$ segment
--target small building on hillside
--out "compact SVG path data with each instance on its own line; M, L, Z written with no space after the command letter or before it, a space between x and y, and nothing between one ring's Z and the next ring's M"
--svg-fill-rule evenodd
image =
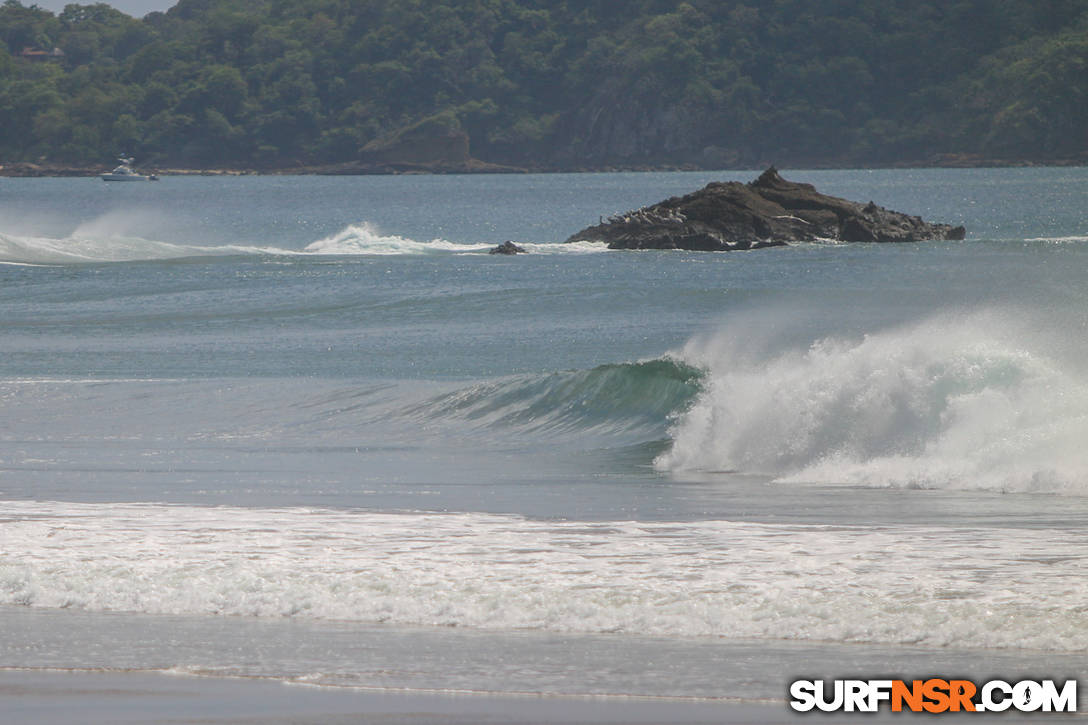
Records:
M54 60L63 60L65 56L64 50L55 47L50 50L44 50L39 48L29 47L24 47L22 51L19 53L19 57L31 61L40 62Z

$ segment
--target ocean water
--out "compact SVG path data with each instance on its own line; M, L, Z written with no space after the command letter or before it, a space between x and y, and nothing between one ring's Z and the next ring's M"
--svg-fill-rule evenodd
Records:
M563 239L600 218L722 180L751 180L758 172L386 177L172 177L153 184L106 184L94 179L0 179L0 668L175 672L381 689L782 700L795 676L1079 676L1088 656L1088 169L783 171L826 192L968 227L965 241L893 245L808 244L737 253L619 252ZM510 238L531 252L510 258L485 253Z

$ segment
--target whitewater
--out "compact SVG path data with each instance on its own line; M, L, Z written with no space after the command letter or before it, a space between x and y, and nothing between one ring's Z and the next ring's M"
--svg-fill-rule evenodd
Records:
M746 253L622 252L560 241L597 219L751 172L432 177L166 178L156 185L104 185L93 179L0 180L0 652L0 669L163 672L363 688L780 700L792 675L1001 676L1082 672L1088 644L1084 567L1088 560L1088 316L1087 173L1082 168L790 172L824 191L968 227L967 240L906 245L805 244ZM509 238L529 251L512 258L486 253Z
M675 422L673 446L655 462L662 470L735 470L772 475L777 481L833 484L1088 493L1088 459L1081 443L1088 434L1088 382L1082 362L1053 358L1036 332L1044 324L1015 319L1016 312L992 311L930 318L916 324L867 334L855 339L822 338L803 349L786 350L752 361L734 347L740 338L749 346L751 336L725 335L690 342L683 353L694 365L702 361L709 372L705 393Z
M496 245L457 243L436 239L422 242L393 235L383 235L366 222L350 225L332 236L312 242L300 250L242 245L206 246L174 243L136 237L119 236L108 231L97 233L81 227L62 239L0 235L0 263L15 264L68 264L183 259L207 256L254 255L282 256L323 255L337 256L358 255L405 255L435 253L476 253L489 251ZM539 254L574 253L606 251L602 244L584 242L566 245L546 244L529 244L528 251ZM99 228L100 222L89 226Z
M1079 575L1088 552L1088 536L1081 534L1059 543L1038 531L969 528L784 526L729 522L561 522L476 514L384 514L319 510L50 504L11 504L2 540L5 551L21 551L19 565L0 568L3 604L50 608L221 616L280 617L468 628L695 637L744 638L1081 651L1088 645L1083 603L1088 586ZM949 582L948 549L962 551L955 568L974 575ZM1002 587L991 587L991 576L1001 576Z

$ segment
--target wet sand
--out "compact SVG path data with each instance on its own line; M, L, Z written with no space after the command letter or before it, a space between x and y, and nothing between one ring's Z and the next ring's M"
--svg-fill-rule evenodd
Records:
M774 725L812 721L825 725L841 722L887 723L929 721L933 716L883 712L876 714L805 714L790 712L785 702L619 697L575 697L321 688L272 680L192 677L151 672L101 672L42 670L0 670L0 712L6 725L134 725L340 725L350 723L385 725L573 725L648 725L652 723L683 725ZM943 715L942 720L1003 723L1053 722L1056 716L1064 722L1086 722L1084 713L1077 715Z
M320 688L251 679L205 678L138 672L8 671L0 672L0 708L8 725L60 725L153 724L337 725L341 723L374 723L404 725L438 724L443 725L561 723L678 723L682 724L775 723L793 720L784 703L764 704L705 700L532 696L507 696L471 694L374 691L340 688Z

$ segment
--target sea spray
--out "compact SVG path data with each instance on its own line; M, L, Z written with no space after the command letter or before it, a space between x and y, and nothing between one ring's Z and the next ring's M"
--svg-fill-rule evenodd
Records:
M880 486L1088 492L1088 453L1082 444L1088 434L1088 380L1025 325L998 312L940 317L855 337L823 337L805 345L775 349L764 342L749 346L728 327L716 336L691 342L681 355L688 363L708 369L704 391L672 427L673 446L655 462L664 471L739 471L770 475L781 481Z

